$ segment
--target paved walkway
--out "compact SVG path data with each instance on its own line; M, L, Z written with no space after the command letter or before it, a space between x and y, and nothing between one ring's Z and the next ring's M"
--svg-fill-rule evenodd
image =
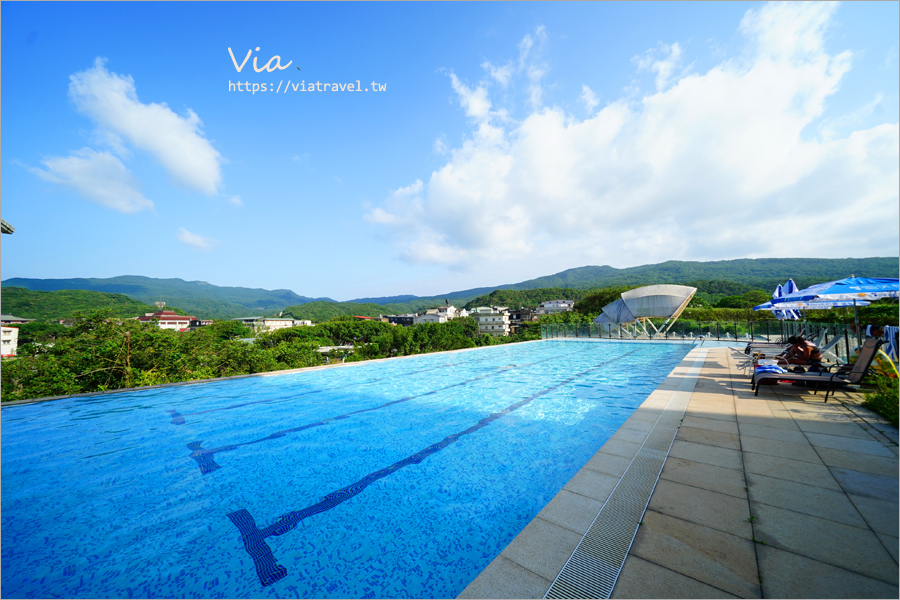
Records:
M542 598L593 522L632 462L661 414L682 409L674 399L680 394L689 394L680 427L612 593L612 598L898 598L898 430L859 406L860 394L841 392L826 404L822 396L785 384L762 389L756 398L750 389L749 378L738 367L745 355L732 349L695 349L591 460L487 568L461 593L460 598Z

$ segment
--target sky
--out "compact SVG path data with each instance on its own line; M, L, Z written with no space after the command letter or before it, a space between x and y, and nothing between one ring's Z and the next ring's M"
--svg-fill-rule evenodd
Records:
M407 294L423 296L518 282L590 264L623 268L672 260L700 261L771 257L897 257L900 244L898 2L806 3L706 2L275 3L256 2L3 2L0 6L0 207L16 233L2 236L2 279L141 276L290 291L338 300Z

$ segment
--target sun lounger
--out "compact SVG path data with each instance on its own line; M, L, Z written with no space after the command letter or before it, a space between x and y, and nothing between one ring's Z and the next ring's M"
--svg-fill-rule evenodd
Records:
M874 338L867 338L863 344L856 361L853 365L846 365L836 372L830 373L804 373L800 374L790 373L776 373L762 371L753 375L751 386L757 396L761 385L783 382L801 382L814 389L814 393L817 393L820 386L827 386L825 401L827 403L828 397L837 386L859 384L867 373L879 348L885 341Z

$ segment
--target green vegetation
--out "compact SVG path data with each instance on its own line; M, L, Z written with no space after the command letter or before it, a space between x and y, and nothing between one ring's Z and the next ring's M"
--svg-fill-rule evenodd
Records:
M890 325L897 326L900 322L900 314L897 300L891 299L883 299L874 302L869 306L858 307L859 323L864 324ZM808 311L807 317L808 321L827 323L854 324L856 320L853 307L842 307L824 311L820 310Z
M540 288L524 290L499 289L473 299L466 303L463 308L470 309L480 306L504 306L516 308L535 308L543 302L560 299L577 300L588 294L587 290L553 287L555 288Z
M334 350L331 357L353 361L467 348L540 338L540 328L530 323L525 333L505 338L478 335L474 318L457 319L441 324L426 324L409 327L395 326L382 322L339 317L316 326L288 328L261 334L251 343L240 341L252 333L237 321L218 321L192 332L177 332L119 317L110 311L101 311L87 316L77 316L72 327L44 324L29 324L17 357L3 361L0 385L3 401L18 400L272 371L321 365L327 360L317 349L322 346L354 345L353 351Z
M2 291L2 302L5 313L28 319L57 319L70 317L79 312L109 309L124 317L133 317L158 310L154 306L143 303L123 294L76 290L64 290L48 292L31 290L23 288L3 286Z
M338 303L334 302L316 301L308 303L286 307L282 313L283 316L291 316L296 319L310 320L316 323L321 323L340 316L361 316L378 317L384 314L391 314L386 311L384 306L373 304L361 304L349 302Z
M524 282L452 292L433 297L400 296L361 299L348 303L335 303L327 298L312 298L300 296L289 290L270 290L217 286L204 282L129 276L109 278L45 279L9 279L2 282L4 286L27 288L36 291L83 290L123 294L147 304L164 301L200 318L226 318L273 315L285 309L301 319L295 307L317 301L333 304L354 304L358 307L331 314L357 314L369 316L415 312L442 305L447 298L456 306L497 304L512 307L533 307L545 300L563 298L578 300L589 292L618 286L631 287L664 283L690 285L699 288L691 307L712 306L727 296L742 296L755 289L770 295L775 287L792 277L799 287L846 277L853 274L875 277L899 277L897 257L855 259L747 259L707 262L670 261L658 264L619 269L608 266L591 266L578 268ZM381 306L377 314L374 309L359 310L358 306ZM312 321L321 322L331 317L324 313ZM529 292L522 296L492 292ZM5 304L6 313L12 310Z
M330 300L326 298L309 298L300 296L289 290L271 290L217 286L201 281L185 281L177 278L161 279L138 276L122 276L110 278L37 279L14 278L3 281L4 309L8 312L5 294L7 286L25 288L37 291L82 290L126 295L143 303L152 304L158 301L165 301L168 305L177 306L200 318L232 318L246 316L260 316L273 314L287 306L300 304L314 300Z
M771 258L699 262L669 261L663 263L619 269L607 266L591 266L578 268L508 286L497 286L512 289L527 289L557 287L566 287L584 289L620 285L636 286L667 283L692 285L705 280L736 283L771 291L791 277L800 288L817 283L845 278L853 274L870 277L897 277L900 272L897 257L879 257L856 259ZM716 292L725 295L741 295L747 290L737 290ZM693 285L702 291L701 286Z
M884 417L896 427L898 424L898 398L900 398L900 386L897 378L880 375L876 375L872 377L874 384L874 390L864 394L865 401L863 405Z

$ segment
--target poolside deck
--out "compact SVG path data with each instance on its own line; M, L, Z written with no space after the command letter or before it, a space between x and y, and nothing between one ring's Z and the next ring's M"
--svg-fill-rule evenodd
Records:
M728 348L696 348L684 360L611 439L489 566L460 594L459 598L543 598L588 531L601 526L615 498L623 496L632 462L650 436L667 434L662 425L668 418L674 440L655 489L648 487L649 503L611 595L617 598L898 598L898 431L878 416L860 407L861 395L844 391L824 404L822 395L785 384L762 389L755 398L748 377L738 366L745 355Z

